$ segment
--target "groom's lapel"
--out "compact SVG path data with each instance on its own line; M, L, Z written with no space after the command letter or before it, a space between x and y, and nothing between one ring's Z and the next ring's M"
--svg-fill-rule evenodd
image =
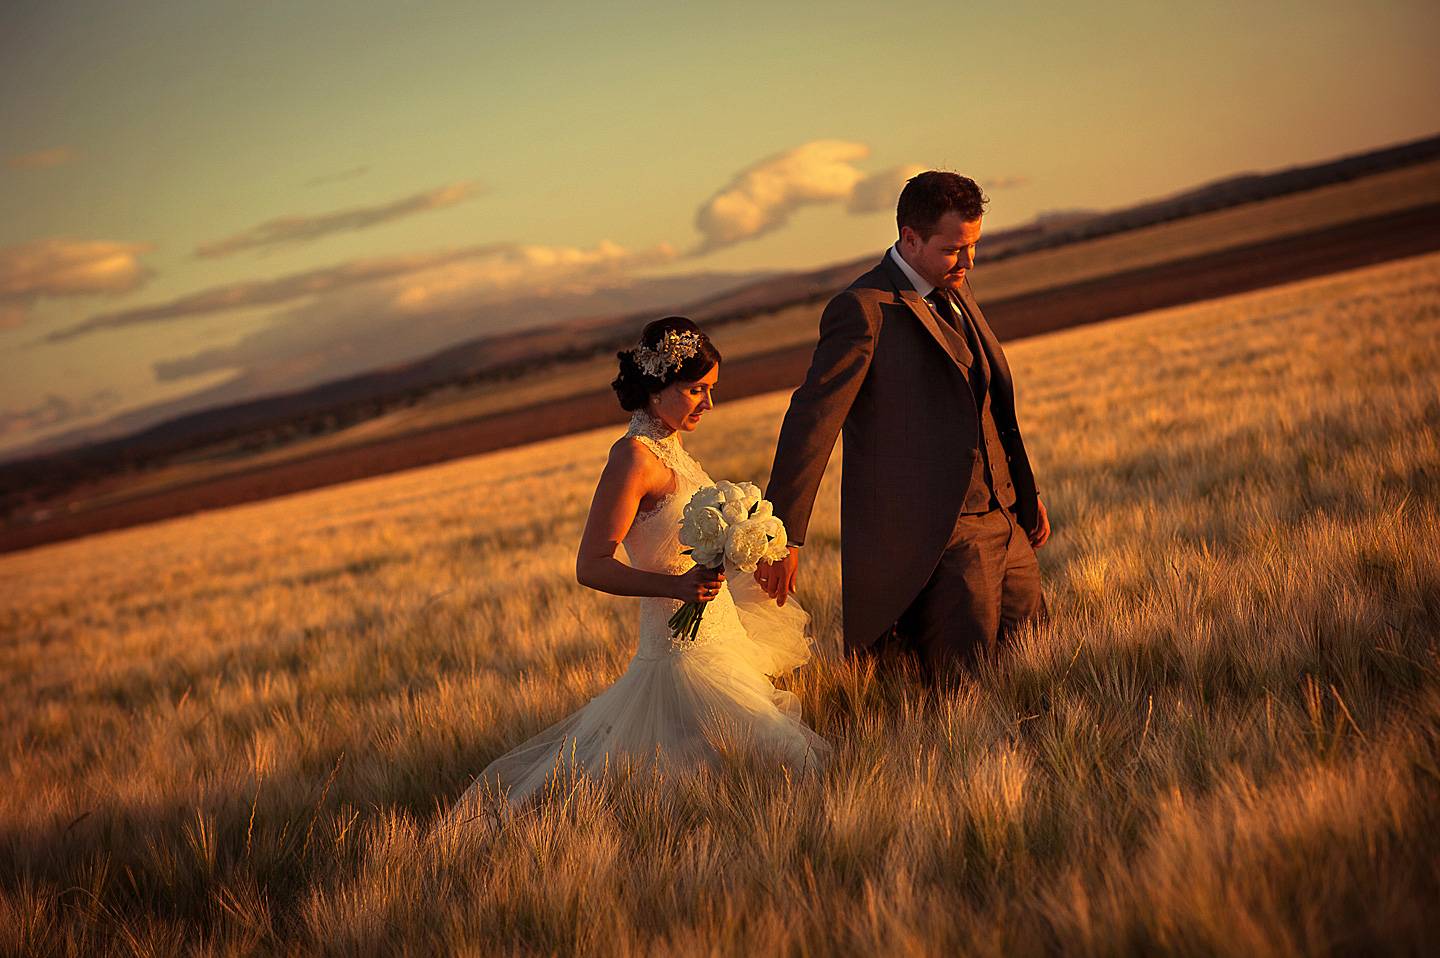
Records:
M891 280L899 297L909 308L922 325L958 366L967 369L975 362L973 355L959 335L949 335L940 328L940 321L933 313L928 302L915 291L908 280L887 251L882 260L882 266Z
M991 372L991 380L999 379L1008 385L1011 380L1011 374L998 340L979 307L974 297L967 277L961 284L958 290L959 296L972 321Z

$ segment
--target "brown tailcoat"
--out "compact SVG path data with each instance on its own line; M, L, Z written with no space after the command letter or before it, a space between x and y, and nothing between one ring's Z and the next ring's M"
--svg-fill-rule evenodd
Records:
M958 337L943 335L937 319L887 252L881 263L831 300L821 317L819 338L805 382L793 394L780 434L767 494L794 541L803 543L820 482L838 434L844 428L841 499L842 600L846 649L865 649L889 629L920 592L935 569L955 525L982 440L976 403L966 376L976 358ZM959 292L989 360L991 402L1016 494L1015 512L1022 529L1034 530L1038 511L1035 481L1016 421L1012 377L1001 348L965 281Z

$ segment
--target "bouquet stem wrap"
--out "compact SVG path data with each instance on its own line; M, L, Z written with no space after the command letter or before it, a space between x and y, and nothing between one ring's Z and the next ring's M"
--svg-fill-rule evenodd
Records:
M692 602L684 603L672 616L667 622L671 630L672 639L694 641L698 635L700 623L708 602ZM723 566L709 568L711 572L718 573L723 570Z

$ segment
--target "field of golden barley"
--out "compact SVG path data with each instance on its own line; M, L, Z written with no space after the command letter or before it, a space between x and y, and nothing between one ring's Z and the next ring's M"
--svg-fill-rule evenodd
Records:
M1440 301L1440 255L1013 343L1022 424L1057 531L1041 556L1053 621L1021 636L953 693L935 698L913 683L830 656L791 679L810 721L838 747L835 763L819 778L787 778L742 753L714 772L577 784L518 820L438 834L429 827L487 761L605 688L629 660L634 604L577 586L572 555L596 475L619 428L0 558L0 749L0 952L21 954L512 953L1246 954L1413 953L1440 937ZM763 479L787 396L723 403L689 443L715 477ZM837 467L831 469L807 546L801 593L828 648L838 640Z

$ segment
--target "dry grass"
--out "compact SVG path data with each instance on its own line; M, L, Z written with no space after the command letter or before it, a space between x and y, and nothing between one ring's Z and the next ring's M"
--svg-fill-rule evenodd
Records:
M634 606L574 585L571 554L611 430L0 558L0 708L7 787L0 796L0 951L36 954L467 951L1006 954L1417 952L1440 933L1440 568L1440 255L1054 335L1012 347L1025 423L1058 533L1041 557L1055 621L1023 636L958 692L936 700L902 678L826 661L794 681L810 719L839 749L822 778L791 781L744 757L705 776L579 785L521 821L436 839L426 828L488 760L605 687L629 656ZM720 409L692 444L715 476L763 476L786 396L767 396ZM802 592L829 642L838 627L834 474L810 537Z

